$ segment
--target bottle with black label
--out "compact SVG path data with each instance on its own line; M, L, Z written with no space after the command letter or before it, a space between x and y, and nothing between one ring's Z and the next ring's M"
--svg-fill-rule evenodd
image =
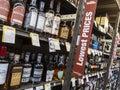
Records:
M23 22L25 11L25 5L23 0L14 0L16 1L11 1L11 6L12 6L10 14L9 12L9 16L8 20L11 26L15 26L16 27L21 28L23 24Z
M7 61L5 58L6 57L7 47L5 46L0 46L0 89L3 90L4 90L4 86L6 79L8 68L9 63Z
M22 78L21 82L24 83L28 83L30 80L31 71L32 67L30 63L29 64L30 58L31 53L30 52L26 52L25 54L23 67L23 71Z
M42 57L43 55L40 53L38 53L37 56L35 63L33 65L31 76L31 80L33 84L35 83L39 83L42 79L43 70L43 66L42 61L41 63Z
M56 11L56 15L54 17L52 29L52 35L58 36L59 29L61 16L60 15L60 10L61 2L58 2Z
M3 23L7 23L8 16L10 9L10 5L9 0L0 0L0 22Z
M44 27L46 18L44 12L43 13L44 9L45 3L46 2L40 1L39 10L37 21L36 30L36 32L43 32Z
M48 12L46 12L46 19L45 23L44 32L50 34L52 33L52 29L54 16L53 5L54 7L54 0L51 0L50 4L50 8Z
M36 0L31 0L30 3L30 5L29 5L27 10L26 13L25 17L24 28L27 28L25 29L31 31L35 30L37 19L38 11L36 7ZM28 1L29 3L29 0Z

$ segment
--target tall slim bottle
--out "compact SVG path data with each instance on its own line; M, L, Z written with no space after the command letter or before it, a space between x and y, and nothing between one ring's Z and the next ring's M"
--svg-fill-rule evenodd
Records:
M44 32L50 34L52 33L52 29L54 16L53 5L54 7L54 0L51 0L50 5L50 9L49 9L47 13L46 11L46 19L45 23Z
M43 32L44 27L46 18L44 12L43 13L44 9L45 3L46 2L40 1L39 10L37 21L36 30L36 32Z

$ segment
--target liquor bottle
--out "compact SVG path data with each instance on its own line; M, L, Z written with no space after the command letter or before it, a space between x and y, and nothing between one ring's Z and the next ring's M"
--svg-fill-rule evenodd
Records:
M41 63L42 57L43 55L40 53L38 53L37 56L36 61L33 65L31 76L31 80L33 84L35 83L39 83L42 79L43 70L43 66L42 61Z
M31 0L30 3L30 4L27 11L26 12L24 26L25 29L26 27L26 30L33 31L35 28L37 20L37 17L38 11L36 7L36 0Z
M9 12L10 6L9 0L0 0L0 22L2 23L6 23L7 21L8 16Z
M53 57L54 56L50 55L48 60L44 60L47 61L46 64L45 68L46 66L45 70L46 68L45 72L46 70L45 75L46 75L45 80L47 82L52 81L55 68L55 66L53 61Z
M44 27L45 23L45 19L46 19L45 15L43 11L44 11L45 2L41 1L40 2L40 6L39 4L40 8L39 6L39 11L38 15L36 28L36 32L43 32Z
M11 13L10 11L8 20L11 26L14 26L18 28L21 28L23 24L23 22L25 11L25 5L23 0L15 0L17 1L12 1L11 3L12 7L11 8Z
M21 82L24 83L28 83L30 80L31 71L32 67L30 63L29 64L30 59L30 55L31 53L30 52L26 52L25 54L23 67L23 71L22 78Z
M62 55L59 57L59 62L56 69L55 68L54 75L54 80L59 80L63 79L64 71L64 63L65 57L66 56Z
M66 26L66 21L62 22L64 23L61 23L59 34L59 37L63 39L68 39L69 31L67 24Z
M0 89L3 90L4 90L4 86L6 79L8 68L8 66L9 64L5 58L7 50L7 47L5 46L0 46Z
M57 7L56 11L56 15L54 17L52 29L52 35L54 35L58 36L59 29L60 23L60 17L61 19L60 14L60 7L61 3L59 1Z
M46 19L45 23L44 32L50 34L52 33L52 29L54 16L53 5L54 7L54 0L51 0L50 5L50 9L49 9L47 13L46 11Z

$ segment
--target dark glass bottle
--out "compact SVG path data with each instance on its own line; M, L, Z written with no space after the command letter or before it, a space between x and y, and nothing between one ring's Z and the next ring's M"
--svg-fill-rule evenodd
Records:
M23 24L23 22L25 11L25 5L23 0L14 0L16 1L11 1L11 7L12 5L11 9L11 13L10 11L8 20L11 26L14 26L18 28L21 28Z
M3 90L4 90L4 86L6 79L7 75L8 67L9 64L5 58L6 57L7 47L5 46L0 46L0 89Z
M25 17L24 28L27 28L25 29L31 31L35 30L37 19L38 9L37 11L36 4L36 0L31 0L30 3L30 5L29 5L27 10L26 13Z
M41 63L42 57L43 55L40 53L38 53L37 56L35 63L33 65L31 76L31 80L33 84L35 83L39 83L42 79L43 70L43 66L42 61Z
M54 0L51 0L50 5L50 9L49 9L47 13L46 11L46 18L44 30L45 33L51 34L52 30L53 23L54 15L53 7L54 5Z
M46 2L40 1L39 10L37 21L36 30L36 32L43 32L44 27L46 18L44 12L43 13L44 9L45 3Z
M25 54L23 67L23 71L22 78L21 82L24 83L28 83L30 80L31 71L32 67L30 63L30 57L31 53L30 52L26 52Z
M0 22L4 24L5 23L7 23L8 16L10 9L10 5L9 0L0 0Z

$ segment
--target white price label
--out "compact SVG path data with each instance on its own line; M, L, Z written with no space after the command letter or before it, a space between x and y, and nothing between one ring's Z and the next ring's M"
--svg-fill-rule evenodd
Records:
M16 29L12 27L4 25L3 28L2 41L3 42L10 43L14 44L15 42Z
M27 90L33 90L33 88L28 88L30 89L24 89Z
M49 52L55 52L56 50L55 51L54 39L52 38L48 38L49 42Z
M30 33L31 41L32 39L32 45L34 46L36 46L40 47L39 35L35 33Z
M45 89L46 90L51 90L51 85L52 84L48 83L44 85Z
M67 52L71 51L70 50L70 46L71 46L69 42L67 42L65 43Z
M62 50L60 48L60 44L59 39L54 39L54 45L56 50Z
M75 84L75 80L76 82L75 78L73 78L71 79L72 83L72 87L73 87L77 86Z
M36 90L43 90L44 89L43 86L40 86L36 87Z
M89 82L89 77L90 76L86 75L86 82Z
M64 80L62 80L62 86L64 84Z

